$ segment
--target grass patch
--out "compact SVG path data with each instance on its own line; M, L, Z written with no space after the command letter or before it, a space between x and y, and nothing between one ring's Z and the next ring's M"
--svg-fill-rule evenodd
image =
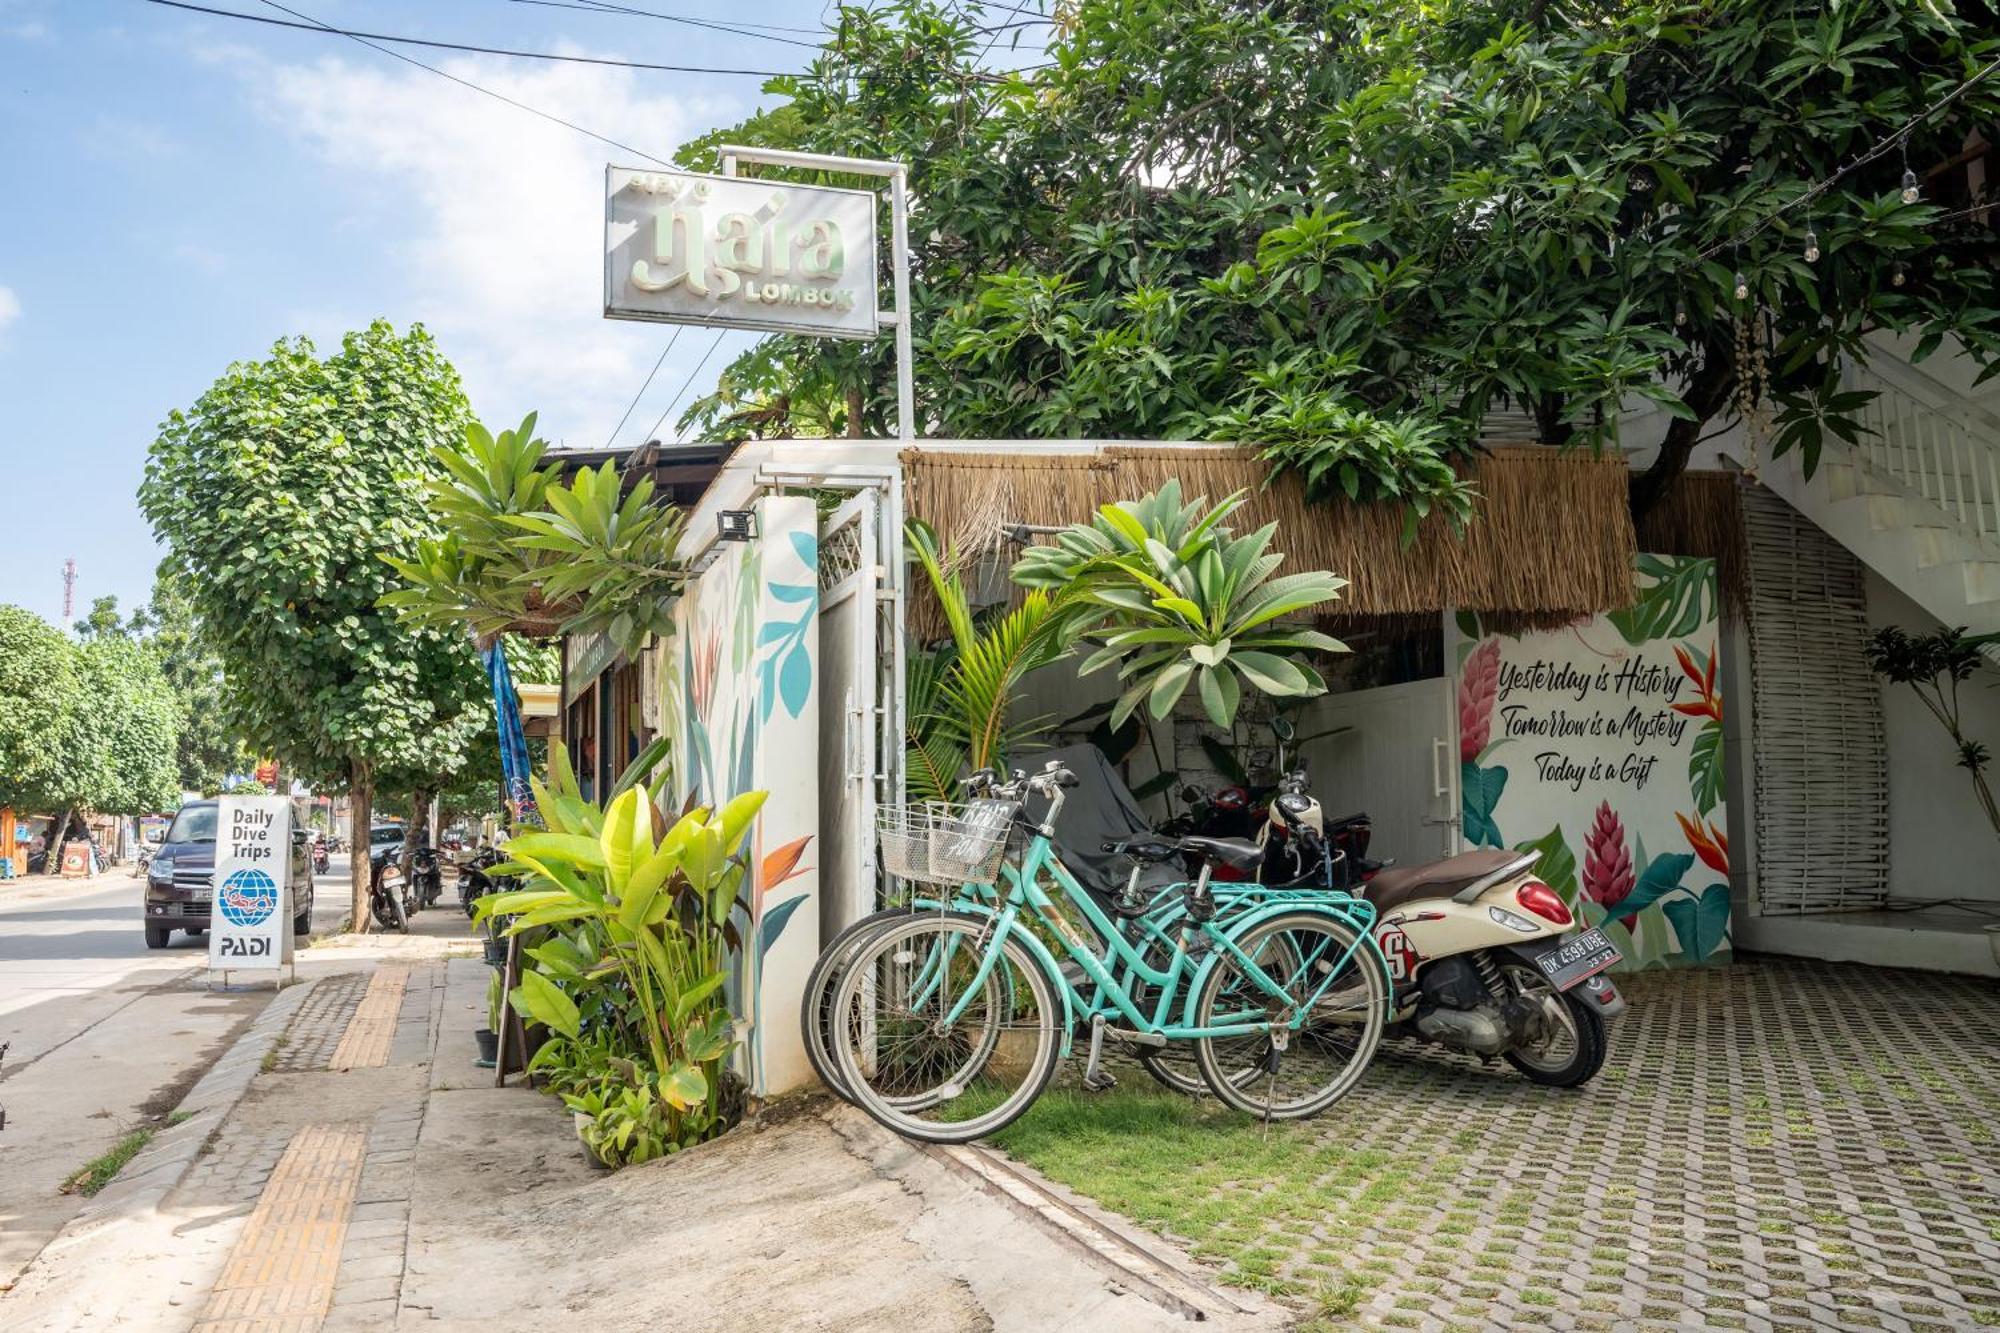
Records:
M79 1193L87 1197L95 1195L111 1182L128 1162L151 1141L157 1132L156 1127L145 1127L128 1133L103 1154L88 1163L66 1179L60 1188L65 1193Z
M1021 1119L995 1137L996 1145L1064 1185L1228 1268L1223 1280L1297 1298L1316 1275L1304 1266L1294 1238L1312 1234L1335 1236L1374 1225L1404 1202L1432 1205L1447 1187L1457 1161L1360 1148L1341 1140L1330 1121L1261 1123L1206 1099L1196 1101L1155 1088L1136 1070L1115 1089L1094 1095L1067 1088L1052 1089ZM1323 1287L1312 1319L1323 1325L1334 1315L1323 1306L1359 1300L1362 1286L1348 1278L1345 1285Z
M281 1032L275 1039L260 1063L260 1072L269 1073L274 1071L288 1043L288 1035Z

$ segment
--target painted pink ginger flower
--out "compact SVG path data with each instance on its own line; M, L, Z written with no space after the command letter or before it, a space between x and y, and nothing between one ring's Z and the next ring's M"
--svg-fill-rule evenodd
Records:
M1598 807L1584 841L1585 855L1582 878L1583 889L1590 899L1605 907L1630 897L1635 885L1635 872L1622 823L1606 801Z
M1489 743L1493 710L1496 701L1500 647L1498 639L1493 637L1479 644L1467 658L1461 674L1458 697L1461 760L1468 763L1474 762Z

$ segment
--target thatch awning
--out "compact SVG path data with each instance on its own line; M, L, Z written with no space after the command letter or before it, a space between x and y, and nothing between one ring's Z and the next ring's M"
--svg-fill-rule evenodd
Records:
M1232 522L1239 532L1277 521L1274 548L1287 554L1286 570L1326 569L1350 580L1337 610L1341 615L1394 615L1464 609L1553 623L1630 604L1633 596L1635 538L1627 500L1628 471L1622 459L1538 446L1497 448L1468 465L1478 497L1473 520L1461 535L1435 517L1421 524L1413 541L1403 545L1401 507L1393 504L1308 503L1296 478L1284 475L1266 486L1268 467L1246 448L1110 446L1097 453L967 453L912 449L901 454L910 513L931 523L949 548L963 553L993 549L1002 523L1057 527L1087 520L1099 505L1141 496L1178 477L1185 494L1218 499L1240 488L1251 494Z

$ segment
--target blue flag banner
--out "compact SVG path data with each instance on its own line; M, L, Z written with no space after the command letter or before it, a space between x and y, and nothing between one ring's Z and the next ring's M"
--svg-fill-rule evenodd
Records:
M529 780L531 768L518 697L512 682L502 641L496 638L481 654L492 687L506 801L510 824L539 821Z

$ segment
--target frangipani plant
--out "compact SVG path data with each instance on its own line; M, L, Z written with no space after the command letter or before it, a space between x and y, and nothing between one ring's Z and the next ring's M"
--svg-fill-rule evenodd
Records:
M411 558L384 557L407 584L380 599L413 622L451 628L467 625L483 637L510 630L536 637L602 632L629 650L651 634L669 632L671 605L685 578L675 554L684 520L676 507L654 503L652 479L643 478L626 490L621 472L611 461L564 483L559 466L541 464L547 445L535 437L536 416L531 412L515 430L492 434L476 421L466 427L464 447L440 447L431 451L448 475L426 482L429 504L443 518L447 535L421 540Z
M601 1032L585 1033L585 1009L608 1010L616 1046L634 1054L614 1061L565 1096L575 1110L616 1121L593 1128L592 1149L607 1161L644 1160L654 1145L667 1153L711 1137L721 1126L722 1069L734 1042L734 1022L722 999L733 933L729 920L746 877L743 862L731 855L765 800L765 792L745 793L717 811L698 807L667 826L642 785L628 785L602 811L579 797L559 747L551 755L551 787L534 786L547 829L518 832L504 845L510 859L497 873L522 876L527 887L479 899L474 919L505 918L508 936L555 926L562 933L533 952L537 962L509 995L514 1008L572 1044L589 1045Z
M1268 551L1276 523L1242 537L1223 524L1248 494L1240 490L1204 512L1205 497L1183 504L1179 482L1171 481L1150 497L1102 506L1091 522L1063 529L1052 545L1029 548L1012 568L1015 583L1053 595L1059 604L1050 636L1064 645L1089 636L1102 644L1079 668L1084 675L1115 664L1125 687L1109 720L1117 728L1144 703L1154 720L1166 718L1192 684L1211 722L1226 729L1234 723L1244 683L1277 698L1295 698L1324 693L1326 683L1301 657L1312 652L1345 652L1345 645L1325 634L1284 621L1336 599L1347 581L1323 570L1272 578L1284 557Z

